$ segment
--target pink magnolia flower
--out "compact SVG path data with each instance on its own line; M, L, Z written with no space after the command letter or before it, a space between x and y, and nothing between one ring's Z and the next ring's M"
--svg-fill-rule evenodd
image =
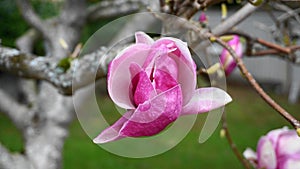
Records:
M244 156L249 159L255 160L257 164L257 168L274 169L300 169L300 139L295 130L290 130L286 127L270 131L266 136L261 137L258 143L257 147L257 151L256 153L249 149L244 152Z
M198 20L201 24L205 24L206 25L208 21L206 14L203 12L201 12L201 13Z
M182 115L206 112L224 105L231 101L231 97L223 90L216 88L204 88L196 89L196 66L192 58L186 43L178 39L169 37L165 37L155 41L143 32L138 32L135 34L136 40L136 44L132 45L125 49L110 63L108 73L108 93L115 104L123 108L128 110L123 116L111 126L100 133L94 140L95 143L104 143L120 139L126 137L132 137L151 136L157 134Z
M225 71L226 76L230 75L230 73L234 70L237 65L234 59L228 51L229 50L223 49L220 58L221 64L222 64ZM231 39L228 43L228 45L232 47L235 51L238 57L242 58L242 42L241 44L240 39L237 35L233 35L233 39Z

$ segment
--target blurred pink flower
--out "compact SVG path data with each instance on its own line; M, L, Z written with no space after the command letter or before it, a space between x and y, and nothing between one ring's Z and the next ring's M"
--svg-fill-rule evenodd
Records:
M199 19L198 19L201 24L207 24L208 20L206 14L203 12L202 11L199 17Z
M110 63L108 73L108 93L115 104L128 110L119 120L99 134L94 140L95 143L104 143L120 139L126 137L132 137L151 136L157 134L182 115L202 113L223 106L231 101L231 97L223 90L216 88L202 88L196 89L196 67L186 43L178 39L169 37L165 37L155 41L143 32L138 32L135 34L136 44L130 46L125 49Z
M300 139L295 130L290 130L286 127L270 131L266 136L261 137L257 146L257 150L256 154L252 149L248 149L244 152L244 156L249 159L256 160L257 168L274 169L300 169Z
M230 73L234 70L237 65L234 59L226 49L223 49L220 58L221 64L222 64L225 71L226 76L230 75ZM228 45L232 47L235 51L237 55L237 56L241 58L243 53L242 48L242 42L241 44L240 39L237 35L233 35L233 39L231 39L228 43Z

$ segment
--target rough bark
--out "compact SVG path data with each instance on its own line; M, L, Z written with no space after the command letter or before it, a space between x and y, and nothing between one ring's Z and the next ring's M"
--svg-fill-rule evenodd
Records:
M25 142L24 154L20 154L12 153L0 144L0 169L58 169L62 167L62 152L65 139L68 135L68 125L72 121L74 114L72 99L69 95L75 91L91 83L96 79L101 78L105 73L109 60L117 54L112 51L120 49L114 49L108 54L103 55L108 49L103 48L75 59L70 62L70 68L66 70L60 68L59 64L62 59L69 57L78 43L81 35L81 31L87 23L93 21L106 17L113 17L117 16L120 8L122 13L129 13L137 11L143 1L139 0L109 1L101 1L93 6L87 7L85 0L65 0L63 8L59 15L53 18L46 20L41 19L34 10L29 0L17 0L21 13L24 19L32 28L17 41L17 45L20 50L4 47L0 47L0 71L4 71L25 78L33 80L20 80L22 93L25 95L25 101L20 102L17 98L11 96L6 92L0 89L0 112L5 113L21 131ZM48 47L46 50L46 56L37 56L31 53L37 40L41 38ZM109 9L103 4L108 2L116 4ZM63 46L61 42L65 43Z

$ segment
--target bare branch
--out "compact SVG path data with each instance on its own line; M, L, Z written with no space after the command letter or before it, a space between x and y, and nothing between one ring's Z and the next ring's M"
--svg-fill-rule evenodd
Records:
M227 120L226 116L226 112L224 111L222 115L222 128L221 132L225 132L224 135L226 138L230 147L237 158L242 164L245 167L243 168L249 169L251 168L250 165L249 161L246 160L240 152L237 147L232 138L228 128Z
M34 46L35 42L41 37L41 34L37 31L35 30L37 29L29 29L26 33L17 39L16 44L19 49L23 52L30 53L32 53Z
M14 99L9 95L2 90L0 88L0 112L2 112L6 114L14 123L18 128L22 129L26 124L27 121L28 123L28 120L26 120L28 116L26 115L29 110L26 106L20 104Z
M78 59L73 60L69 69L65 71L64 68L58 66L59 62L55 58L41 57L23 53L15 49L4 47L0 47L0 70L15 74L21 77L33 79L44 80L49 82L57 88L58 88L61 93L67 95L71 95L74 91L87 85L100 78L105 77L106 73L107 65L112 58L116 56L118 51L124 48L124 46L120 47L116 47L110 50L108 54L106 54L107 50L106 48L102 48L95 52L85 55Z
M62 21L62 23L70 25L75 25L80 26L80 27L84 25L87 12L86 11L86 0L66 0L64 6L63 10L61 12L60 18Z
M213 34L218 35L224 34L225 32L230 30L232 28L237 25L246 18L250 16L253 12L259 8L259 6L254 6L249 3L248 3L244 6L238 11L230 17L220 24L215 27L212 31Z
M26 159L25 156L18 154L11 154L0 142L0 168L3 169L7 169L14 168L18 169L25 168L33 168L30 163L29 160Z
M30 0L17 0L17 4L18 4L20 10L23 17L26 21L29 24L37 30L45 35L48 27L47 23L43 22L43 21L35 12L32 6L29 1Z
M33 28L31 28L16 40L16 44L18 48L19 49L23 52L28 53L32 53L35 44L38 40L44 38L41 36L43 36L40 32ZM54 17L52 18L46 19L44 22L48 25L57 25L58 23L58 17ZM51 30L50 32L49 27L48 30L47 34L50 35ZM47 40L49 40L48 38Z
M89 7L88 10L88 19L89 21L93 21L106 18L111 18L121 16L135 12L139 11L142 6L146 6L147 5L145 1L141 0L117 0L119 1L103 0L105 1L101 1L96 4Z
M285 12L285 14L289 15L294 17L297 22L300 23L300 17L296 11L297 10L295 10L291 8L286 5L282 4L284 3L277 2L273 2L275 3L272 3L274 8L278 8L276 9L281 10Z
M286 110L282 107L267 94L261 87L257 82L255 79L248 70L244 64L242 59L240 59L232 48L225 42L219 38L209 33L207 33L207 35L208 37L216 39L216 42L220 44L220 45L228 50L231 55L235 60L237 64L240 71L259 95L260 95L263 100L267 103L283 117L297 130L297 133L300 133L300 122Z

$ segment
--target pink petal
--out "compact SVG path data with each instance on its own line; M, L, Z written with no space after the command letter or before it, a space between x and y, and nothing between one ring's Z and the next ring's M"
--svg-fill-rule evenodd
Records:
M257 160L257 156L256 152L254 152L251 148L247 148L243 153L243 155L246 159L253 160Z
M169 39L173 39L181 54L179 58L175 55L170 55L170 57L174 59L174 60L177 64L178 68L178 83L181 84L183 95L183 105L187 104L192 97L193 95L193 91L195 90L197 81L196 78L196 66L192 58L189 50L186 44L180 40L171 38Z
M226 49L223 49L221 54L220 56L220 60L223 65L225 72L226 76L227 76L233 71L237 64L236 63L234 59ZM228 45L232 47L235 52L236 52L237 56L241 58L242 56L242 45L238 36L237 35L233 35L233 39L228 42Z
M199 17L198 21L201 23L207 22L207 17L205 13L203 12L202 11Z
M154 135L158 133L164 129L171 123L177 119L181 110L182 105L182 101L181 90L179 85L178 85L164 92L150 100L143 103L139 105L137 109L132 114L132 110L128 112L114 124L110 127L106 129L95 138L94 141L96 143L104 143L117 140L126 137L133 137L150 136Z
M131 115L132 115L133 111L134 110L131 110L127 112L116 122L114 124L103 131L92 141L97 144L105 143L121 139L122 138L124 138L124 136L121 136L119 132L122 127L123 126L125 122L127 122Z
M231 56L227 50L223 49L221 56L221 62L223 65L225 71L225 75L227 76L235 69L237 65L235 61L232 56Z
M134 63L133 62L130 66L130 71L132 75L132 84L130 88L131 88L131 96L133 97L133 101L136 107L137 106L143 103L156 95L156 93L152 84L145 71L143 71L141 67L138 65Z
M276 169L276 165L277 163L275 151L271 142L268 138L264 136L263 138L262 136L258 143L257 149L258 167L259 168L272 169Z
M167 46L172 51L173 49L173 52L172 53L178 57L180 57L184 63L185 62L191 69L195 69L196 71L196 66L194 61L191 56L190 50L188 48L187 43L182 41L182 40L175 38L169 37L165 37L156 41L153 45L154 46L159 46L163 44Z
M160 93L170 89L171 88L172 88L177 85L178 85L177 81L169 74L167 72L160 70L155 70L154 76L155 88L158 94L159 93Z
M180 85L181 83L183 98L183 105L186 105L190 100L193 96L193 93L196 87L196 71L190 67L191 66L184 63L185 62L180 61L181 59L177 57L172 57L177 64L178 66L178 77L177 81Z
M151 72L152 74L153 69L156 65L155 66L155 62L157 62L157 59L163 56L167 56L168 54L168 48L164 45L160 45L162 46L152 46L151 49L152 49L144 63L142 67L143 67L143 68L147 73L150 77Z
M155 68L156 70L160 70L165 72L169 74L173 79L177 81L178 77L178 70L177 63L170 57L166 54L165 55L158 57L155 62Z
M279 169L300 169L300 154L294 154L296 155L287 156L283 158L279 159L278 168Z
M196 90L195 91L193 96L189 103L184 106L182 110L181 115L195 114L200 113L207 112L214 109L218 108L232 101L231 97L224 91L223 90L218 88L211 87L209 88L200 88Z
M291 130L283 132L279 135L276 150L276 152L279 158L283 156L293 155L294 154L299 154L300 156L300 139L295 130Z
M131 46L127 48L114 59L110 64L108 72L108 92L110 96L114 103L118 105L120 107L127 109L133 109L134 107L128 93L129 92L129 88L131 81L131 75L129 69L130 64L133 62L139 64L137 65L142 65L150 52L150 46L143 44L139 43L141 44L136 44Z
M171 123L177 119L181 110L182 102L181 90L179 84L154 98L150 102L146 102L138 107L128 122L124 125L120 131L121 135L133 137L150 136L154 135L158 133L164 129Z
M152 45L154 42L154 40L149 36L143 32L140 31L135 33L135 37L136 43L141 43L149 45Z
M177 66L177 71L178 73L177 78L175 78L175 72L171 73L170 73L173 77L173 78L178 80L177 81L181 86L183 94L183 105L185 105L191 98L196 87L196 66L192 58L189 50L187 44L180 40L175 38L166 37L158 40L152 45L152 53L150 53L145 62L143 66L147 73L149 75L154 65L155 60L160 56L164 56L164 55L168 54L168 56L174 60Z
M289 131L288 127L282 127L284 128L276 129L271 131L266 135L268 139L272 142L272 145L274 146L274 150L276 148L278 141L279 138L281 134L286 132Z

